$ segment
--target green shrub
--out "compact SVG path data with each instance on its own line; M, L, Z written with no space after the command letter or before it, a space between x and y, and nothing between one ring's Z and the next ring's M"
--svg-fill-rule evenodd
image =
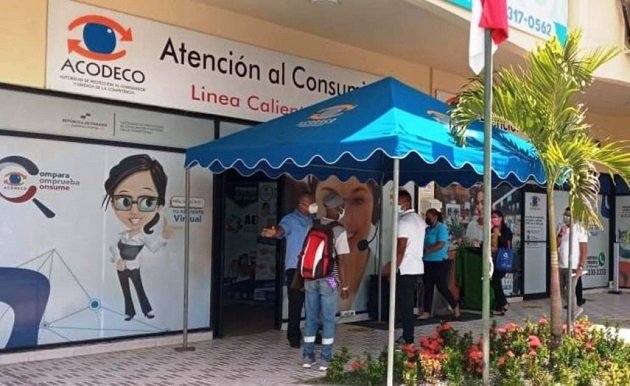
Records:
M510 322L498 328L494 323L490 331L490 371L492 384L513 386L522 385L550 386L559 384L580 386L593 385L611 386L630 385L630 346L619 338L619 329L608 326L595 328L586 318L575 321L570 332L565 334L560 345L552 351L550 347L552 336L549 324L543 317L536 323L525 321L521 326ZM396 352L394 362L395 383L409 385L426 384L473 385L480 384L482 371L482 340L473 341L471 333L461 334L447 322L442 322L432 335L420 337L417 344L406 345ZM342 348L340 352L334 355L326 376L326 381L337 384L380 385L386 381L387 354L384 350L378 358L373 358L368 352L348 363L351 357L346 348Z

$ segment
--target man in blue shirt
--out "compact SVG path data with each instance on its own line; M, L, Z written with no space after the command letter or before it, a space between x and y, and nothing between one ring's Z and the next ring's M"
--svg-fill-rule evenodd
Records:
M302 249L305 237L312 224L313 217L317 212L318 208L313 195L310 193L301 193L298 198L297 206L295 210L283 217L278 225L270 228L264 228L261 233L263 237L280 239L284 238L286 241L285 256L285 268L288 298L288 322L287 337L291 347L299 348L301 343L302 337L300 326L301 315L304 302L304 292L298 289L291 288L291 284L296 271L299 255Z

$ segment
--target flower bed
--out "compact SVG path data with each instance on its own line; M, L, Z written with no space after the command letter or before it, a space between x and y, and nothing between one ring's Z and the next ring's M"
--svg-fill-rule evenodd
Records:
M520 325L508 323L499 328L494 323L490 332L490 372L493 385L630 385L630 346L618 337L618 328L596 328L586 318L575 321L571 333L565 334L559 347L551 348L552 335L549 323L544 318L535 323L527 321ZM481 383L482 363L482 339L475 341L470 333L461 334L447 322L442 322L432 335L421 337L418 343L404 346L395 353L394 372L396 384L414 385L423 384L476 385ZM386 350L376 359L367 353L359 357L352 357L345 347L332 357L325 381L337 384L378 385L385 384L387 361Z

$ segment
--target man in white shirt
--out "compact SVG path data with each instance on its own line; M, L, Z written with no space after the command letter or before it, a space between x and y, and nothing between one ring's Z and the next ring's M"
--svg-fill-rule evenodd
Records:
M569 291L575 292L575 286L578 279L582 274L587 259L588 245L588 234L582 225L578 223L571 224L571 217L570 208L566 207L563 217L563 222L558 227L558 242L559 248L558 252L559 256L560 282L564 303L568 304L568 297ZM576 304L576 296L572 296L572 301L573 319L577 318L584 310ZM569 275L575 273L572 288L569 288ZM571 269L569 269L569 246L571 242L571 254L572 262Z
M475 207L474 214L467 226L464 238L467 245L474 247L480 247L482 243L483 239L483 227L484 223L483 212L483 204L479 204Z
M396 301L402 319L403 333L399 343L411 344L414 342L414 323L415 319L414 310L414 299L418 283L424 271L423 257L426 222L413 210L411 195L405 190L399 190L399 210L397 245L397 272L396 291L397 297ZM389 275L392 271L389 263L384 268L384 274Z

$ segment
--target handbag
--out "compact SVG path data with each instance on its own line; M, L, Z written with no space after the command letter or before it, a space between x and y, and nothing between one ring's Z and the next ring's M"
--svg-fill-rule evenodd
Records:
M513 252L511 248L502 247L497 250L497 252L495 265L495 269L499 272L505 273L512 272L514 263L514 257Z

